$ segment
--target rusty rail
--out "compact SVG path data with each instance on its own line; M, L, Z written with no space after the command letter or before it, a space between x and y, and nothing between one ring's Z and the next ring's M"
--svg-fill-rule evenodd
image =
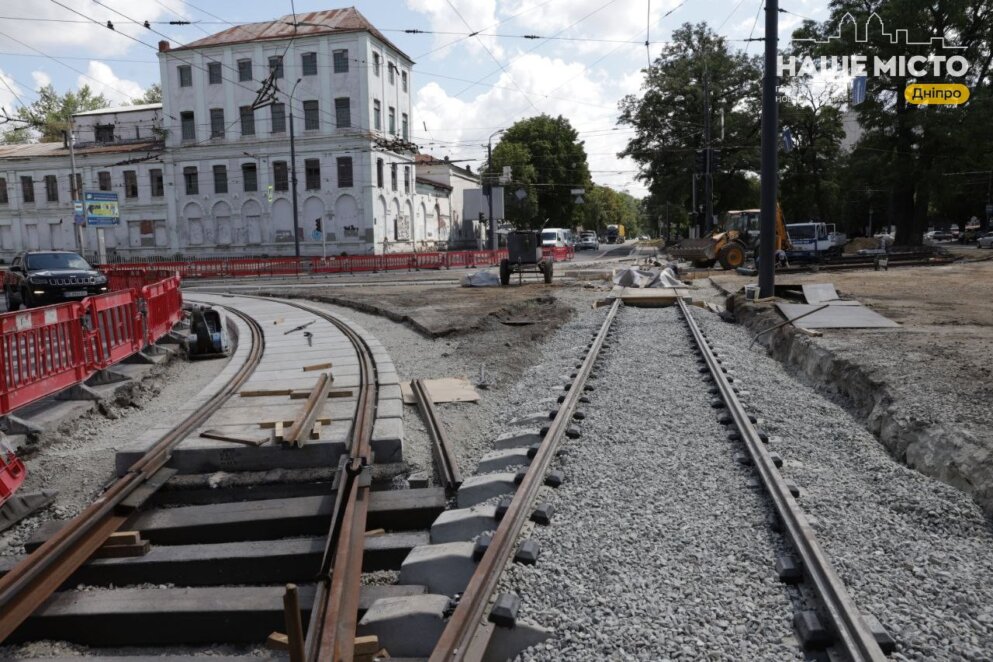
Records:
M417 401L418 407L432 442L432 451L442 485L449 495L453 494L462 483L462 477L455 454L446 434L438 413L422 379L416 379L411 382L411 388Z
M264 353L264 337L261 328L253 319L234 309L229 309L249 324L252 345L248 360L222 389L157 442L94 502L0 579L0 641L4 640L77 570L127 520L131 513L124 503L137 489L149 483L151 478L167 464L175 447L191 432L205 421L239 390L255 370Z
M836 634L838 645L850 659L857 662L867 660L881 662L887 659L874 637L866 625L843 583L820 546L812 529L773 461L716 357L684 301L678 298L678 305L711 375L751 457L754 465L783 525L783 529L801 559L804 574L819 597L823 610Z
M492 630L484 613L496 588L504 568L513 556L517 540L525 523L529 518L535 501L549 467L584 390L585 384L621 304L618 298L612 305L597 335L589 345L588 352L554 418L485 553L479 563L458 605L449 620L430 658L430 662L445 662L480 659L485 651L487 638Z

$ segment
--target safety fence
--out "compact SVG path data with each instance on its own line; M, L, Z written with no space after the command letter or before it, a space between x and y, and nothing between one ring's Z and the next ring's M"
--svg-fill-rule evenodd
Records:
M0 416L86 380L98 371L124 359L164 336L182 317L182 300L179 277L172 271L128 269L107 275L112 292L86 298L80 301L0 314Z
M176 273L183 279L289 276L304 276L318 274L353 273L405 270L409 271L497 266L501 259L509 257L506 249L493 251L488 250L405 253L394 253L382 255L349 255L321 257L302 257L298 260L292 257L260 258L216 258L185 261L109 264L98 267L112 278L121 272L133 274L144 269L166 269ZM543 256L557 261L572 260L575 255L573 247L543 248Z

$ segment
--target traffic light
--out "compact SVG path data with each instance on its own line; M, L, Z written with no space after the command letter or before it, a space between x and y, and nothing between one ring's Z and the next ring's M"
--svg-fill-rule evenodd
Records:
M315 230L319 232L322 231L322 221L320 217L319 217L315 219Z
M719 170L720 166L721 156L720 150L713 148L696 150L695 157L697 171L701 173L713 173Z

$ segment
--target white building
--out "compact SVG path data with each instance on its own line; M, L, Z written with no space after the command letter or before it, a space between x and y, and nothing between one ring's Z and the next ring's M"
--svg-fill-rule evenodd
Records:
M483 229L477 219L465 218L464 192L468 189L480 189L480 176L466 167L458 166L446 159L438 159L430 155L418 154L415 159L417 166L417 178L418 182L442 185L450 189L450 202L451 214L448 220L450 228L449 239L450 244L468 248L480 248Z
M257 255L293 255L294 241L289 120L294 121L299 239L303 255L423 250L447 244L452 226L451 212L437 213L437 190L417 195L416 146L410 143L412 62L353 8L296 14L273 21L236 26L179 48L160 41L159 57L163 104L92 111L75 116L77 171L83 189L118 191L122 225L105 232L108 251L122 257ZM0 147L0 259L22 248L74 248L68 150L60 143ZM91 227L86 234L87 254L95 252L95 235ZM273 89L259 94L272 71Z

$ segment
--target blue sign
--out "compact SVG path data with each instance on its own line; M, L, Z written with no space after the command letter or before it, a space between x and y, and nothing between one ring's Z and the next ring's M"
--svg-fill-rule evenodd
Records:
M73 215L73 220L74 224L79 225L84 225L85 219L83 204L81 201L73 201L74 210Z
M83 203L86 222L88 226L102 227L118 225L120 220L118 194L114 192L100 191L84 191L84 198Z

